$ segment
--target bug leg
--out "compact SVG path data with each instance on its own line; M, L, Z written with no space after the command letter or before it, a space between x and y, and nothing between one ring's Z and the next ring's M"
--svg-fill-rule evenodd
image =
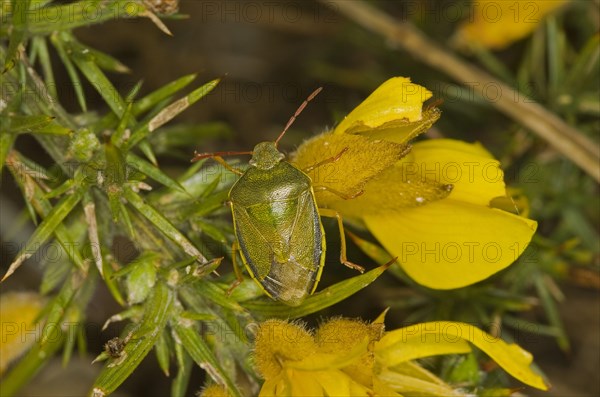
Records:
M347 194L331 188L327 186L323 185L316 185L312 187L315 192L324 191L326 191L336 195L340 197L345 200L352 199L353 199L363 194L364 192L363 190L359 190L358 192L350 194Z
M231 295L234 289L240 285L243 280L243 277L239 266L237 262L237 254L240 249L236 240L232 245L232 259L234 272L236 276L236 280L232 284L226 292L227 296Z
M226 162L222 157L218 156L213 156L214 160L216 161L227 169L231 172L236 174L239 175L243 175L244 172L238 169L233 167Z
M323 160L303 169L303 173L308 173L314 169L326 164L332 163L338 161L341 157L348 149L348 147L346 147L343 149L336 155Z
M340 236L340 243L341 247L340 258L340 262L344 265L350 268L358 271L362 273L366 270L362 267L347 260L346 253L346 245L345 234L342 217L337 211L331 209L327 209L319 208L319 214L327 217L336 218L337 220Z
M206 158L212 158L217 162L227 169L231 172L241 176L244 172L229 165L221 156L213 154L197 153L195 151L195 156L192 160L192 162L200 160Z

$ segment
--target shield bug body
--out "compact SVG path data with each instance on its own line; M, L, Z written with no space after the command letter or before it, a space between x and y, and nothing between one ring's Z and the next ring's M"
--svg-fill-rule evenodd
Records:
M320 215L337 218L341 239L341 249L340 260L344 265L362 272L363 268L346 260L344 231L341 217L336 211L317 208L314 189L327 190L346 198L352 198L323 186L315 187L306 172L322 165L337 161L345 149L336 156L322 161L302 171L287 161L277 147L279 141L309 101L321 91L320 87L305 100L288 122L276 141L258 143L252 152L221 152L196 154L193 161L211 157L231 171L242 176L230 189L229 202L232 212L236 240L233 246L234 269L239 269L235 264L236 252L239 251L246 269L270 297L293 306L299 305L310 294L314 292L319 281L325 260L326 242ZM249 168L244 172L228 166L221 155L252 154Z

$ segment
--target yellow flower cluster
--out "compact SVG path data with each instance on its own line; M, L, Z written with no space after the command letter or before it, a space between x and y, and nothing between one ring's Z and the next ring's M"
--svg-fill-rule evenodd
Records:
M334 130L315 137L302 144L292 156L292 161L302 169L332 157L338 160L308 172L315 186L323 185L329 188L315 191L319 207L332 208L346 218L366 227L392 256L398 257L398 262L409 276L422 285L437 289L459 288L482 280L512 264L524 251L537 227L534 221L494 207L493 203L506 195L503 172L498 161L478 143L469 143L448 139L424 140L411 145L409 141L428 129L440 116L440 111L434 107L423 110L423 103L432 96L431 92L403 77L396 77L385 82L343 120ZM342 196L330 193L327 189L340 192Z
M313 333L298 324L279 320L269 320L260 324L255 341L255 366L265 380L259 396L401 396L422 395L465 396L464 392L449 385L411 360L442 354L457 354L470 352L471 348L467 340L488 354L505 370L523 382L543 390L547 388L542 378L530 369L531 355L515 344L510 345L468 324L452 322L432 322L384 332L383 315L372 323L342 318L335 318L323 324Z

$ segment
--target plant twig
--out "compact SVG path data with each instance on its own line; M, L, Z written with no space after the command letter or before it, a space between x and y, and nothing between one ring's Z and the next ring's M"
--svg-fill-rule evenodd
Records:
M496 101L489 101L493 106L517 122L527 127L535 134L549 143L559 152L576 164L600 183L600 149L599 145L530 98L515 90L476 67L460 59L429 39L410 23L398 21L385 13L360 0L349 1L345 0L320 0L360 25L382 36L391 43L404 49L417 59L436 69L444 72L462 84L467 85L484 98L483 88L493 83L502 93Z

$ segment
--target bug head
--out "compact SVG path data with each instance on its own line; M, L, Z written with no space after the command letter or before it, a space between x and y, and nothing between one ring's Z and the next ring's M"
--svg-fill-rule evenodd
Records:
M277 148L276 142L261 142L254 147L252 159L249 161L250 165L262 170L266 170L270 169L284 159L284 154L280 152Z

